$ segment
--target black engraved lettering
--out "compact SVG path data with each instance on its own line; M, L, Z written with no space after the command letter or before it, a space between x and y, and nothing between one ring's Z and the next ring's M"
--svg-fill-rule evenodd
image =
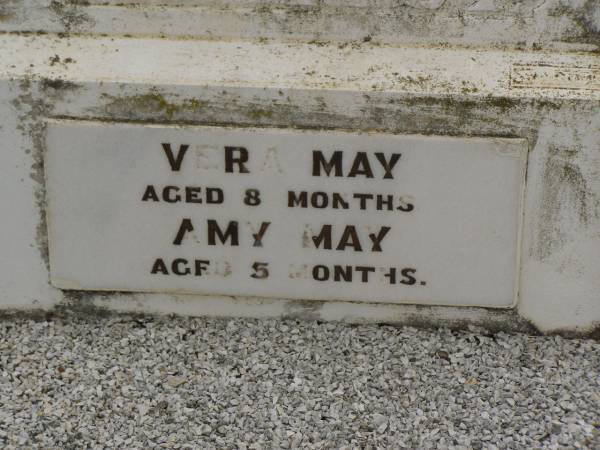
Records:
M389 272L384 274L384 278L385 277L389 279L390 284L396 284L396 268L393 267L389 269Z
M334 268L334 281L338 282L340 281L351 282L352 280L353 269L352 266L347 266L335 265Z
M201 188L199 187L186 187L185 190L185 198L187 203L202 203L202 200L200 196L201 192Z
M373 178L373 173L366 152L357 152L352 166L349 173L348 173L347 177L355 177L358 175L362 175L368 178Z
M380 163L384 169L385 173L382 179L393 179L392 171L402 155L396 153L392 154L389 163L386 159L384 153L376 152L375 155L377 159Z
M382 226L384 227L381 227L379 232L376 236L374 233L369 233L369 237L373 243L371 251L374 252L380 252L382 251L381 247L381 243L391 228L386 226Z
M329 198L328 200L328 195L324 192L318 191L320 192L314 192L311 196L311 204L314 208L321 209L325 208L328 206Z
M313 279L314 279L318 281L326 281L329 279L330 273L329 269L327 266L321 265L317 265L313 267L312 272Z
M261 202L260 195L260 191L257 189L246 189L243 201L245 205L252 206L256 206L260 204Z
M322 152L318 150L313 150L312 155L312 176L321 176L321 168L328 177L333 170L333 175L336 177L342 177L342 161L343 151L334 151L329 161L326 160Z
M401 270L401 274L403 277L400 281L400 283L407 285L414 285L416 282L416 278L412 276L412 275L416 273L416 269L410 268L405 268Z
M165 275L169 275L168 270L162 258L157 258L154 263L151 270L151 274L155 274L160 273Z
M406 212L409 212L413 210L414 208L414 204L410 203L404 201L404 199L400 198L400 204L397 209L398 210Z
M367 283L369 278L369 273L371 273L375 272L375 268L374 267L364 266L356 266L355 269L356 271L361 272L361 280L363 283Z
M210 264L210 261L206 260L195 260L194 262L195 272L195 276L201 276L203 272L205 272Z
M253 271L254 271L250 276L251 278L258 279L264 279L268 277L269 276L268 263L264 262L255 262L252 266Z
M323 241L323 248L329 251L332 247L332 225L323 225L320 233L316 236L312 236L312 240L316 248L319 248Z
M349 209L349 204L343 197L340 193L335 193L335 191L332 195L332 207L335 209L340 209L340 207L343 209Z
M262 240L271 222L262 222L261 227L258 233L251 234L254 239L253 247L263 247Z
M393 209L393 195L389 195L383 196L385 195L378 194L376 197L377 202L377 206L376 207L379 211L384 209L384 205L388 211L392 211Z
M224 194L222 190L223 189L217 188L208 187L207 189L206 187L206 203L211 204L222 204L224 201Z
M189 148L189 145L180 145L179 150L176 157L173 153L171 146L171 144L167 143L162 143L162 147L166 155L172 171L179 171L185 155Z
M153 185L148 185L145 190L142 199L142 201L146 201L150 200L155 201L159 201L159 198Z
M182 258L177 258L173 260L171 268L173 273L178 276L187 275L191 273L191 269L189 268L187 264L187 260Z
M373 194L368 194L356 193L352 195L354 199L359 199L360 201L360 208L361 210L365 210L367 208L366 201L373 198Z
M207 221L208 229L208 245L216 245L216 238L218 237L222 244L226 244L226 242L230 239L231 241L230 246L239 246L238 222L234 221L230 221L227 226L227 228L224 233L219 226L216 220L210 219Z
M195 229L194 228L192 224L191 219L187 218L183 218L175 238L173 242L173 245L181 245L181 243L186 233L191 232Z
M179 187L175 186L166 186L163 188L162 197L163 195L163 200L168 203L175 203L180 201L182 197L178 194L179 190Z
M346 247L351 247L357 252L361 252L362 248L355 227L351 225L345 226L345 228L339 243L335 250L345 251Z
M248 162L249 157L248 150L244 147L225 146L225 173L234 173L234 166L238 166L238 173L249 173L249 171L246 167L245 163Z
M293 207L298 206L302 208L306 208L307 206L307 192L305 191L301 191L301 192L297 194L296 192L292 191L288 191L288 207Z

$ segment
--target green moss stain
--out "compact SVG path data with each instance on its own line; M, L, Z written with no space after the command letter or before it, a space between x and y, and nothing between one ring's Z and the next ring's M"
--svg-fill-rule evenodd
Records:
M156 91L153 91L146 94L130 96L114 96L106 94L101 95L107 102L107 108L109 112L124 112L132 116L141 114L146 115L151 114L156 115L158 120L162 117L170 120L187 112L195 112L203 108L207 103L194 98L184 100L180 102L169 101L164 95Z
M259 121L262 119L271 119L273 116L273 111L269 109L265 109L256 108L249 110L247 114L250 119L254 120Z
M48 90L61 91L76 90L82 87L76 83L69 81L61 79L55 79L43 78L41 81L41 88L46 94Z
M490 97L485 98L485 103L491 107L496 108L504 112L511 108L517 107L519 103L519 100L506 97Z

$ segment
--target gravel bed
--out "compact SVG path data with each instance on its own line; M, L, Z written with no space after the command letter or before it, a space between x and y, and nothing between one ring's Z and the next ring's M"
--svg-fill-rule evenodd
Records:
M119 316L104 319L74 318L40 321L21 319L0 321L0 449L146 449L161 448L184 449L356 448L465 449L600 448L600 342L499 333L492 334L477 329L461 332L367 325L291 321L165 318L134 318Z

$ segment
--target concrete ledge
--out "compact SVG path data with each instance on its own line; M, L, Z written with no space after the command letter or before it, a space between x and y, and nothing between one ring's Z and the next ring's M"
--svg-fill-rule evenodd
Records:
M467 47L489 47L538 50L598 51L600 22L595 0L568 2L560 0L525 0L517 2L506 0L405 0L401 2L386 0L232 0L224 1L206 0L116 1L24 0L18 2L4 2L0 7L0 31L19 31L122 36L162 36L171 38L248 39L268 39L331 42L356 42L370 41L386 44L453 45Z
M458 95L470 99L493 97L521 99L600 99L600 57L591 54L511 51L438 47L401 47L363 43L351 45L241 41L138 39L99 37L63 37L47 35L2 34L0 38L1 53L0 74L3 78L26 77L32 79L47 79L47 87L67 88L59 80L72 83L134 83L138 85L217 86L222 87L338 91L436 96Z

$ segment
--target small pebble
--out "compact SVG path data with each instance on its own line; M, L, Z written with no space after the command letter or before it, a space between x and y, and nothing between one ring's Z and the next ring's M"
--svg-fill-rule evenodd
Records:
M168 378L167 382L170 386L175 388L185 383L186 381L186 379L182 377L173 376Z

